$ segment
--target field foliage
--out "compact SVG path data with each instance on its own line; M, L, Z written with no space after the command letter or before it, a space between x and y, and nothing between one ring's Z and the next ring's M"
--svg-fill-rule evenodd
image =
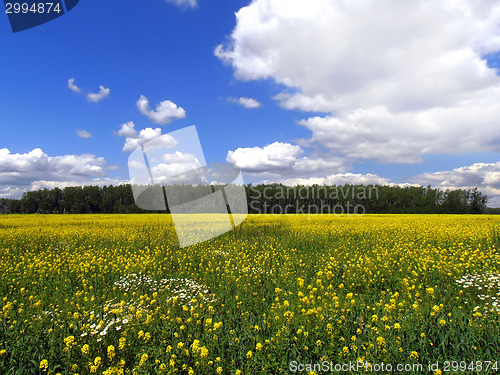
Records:
M234 231L206 242L183 249L179 248L170 215L7 215L0 217L0 374L269 374L288 373L291 360L302 363L363 361L367 363L421 363L451 361L497 360L500 352L500 260L499 256L500 218L494 216L372 215L357 217L280 215L251 216Z

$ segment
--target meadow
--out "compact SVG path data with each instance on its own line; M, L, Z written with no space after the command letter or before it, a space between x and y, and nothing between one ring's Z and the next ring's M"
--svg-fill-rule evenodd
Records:
M365 364L425 364L424 373L429 373L428 362L439 364L431 371L437 374L497 373L500 350L500 217L483 215L368 215L361 217L274 215L251 216L233 231L209 241L181 249L170 216L165 214L135 215L0 215L0 374L229 374L332 373L305 366L292 368L290 364L345 363L360 361ZM366 367L355 373L399 373Z

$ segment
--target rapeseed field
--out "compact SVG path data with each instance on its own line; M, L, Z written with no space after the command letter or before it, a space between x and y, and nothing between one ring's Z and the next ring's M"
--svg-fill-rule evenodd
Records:
M361 217L274 215L251 216L233 231L209 241L180 249L170 215L5 215L0 218L0 374L239 374L322 373L311 364L362 362L366 366L355 373L397 373L393 371L378 372L367 365L384 363L425 364L423 373L429 373L428 363L437 363L430 373L496 373L500 351L500 218L495 216L369 215Z

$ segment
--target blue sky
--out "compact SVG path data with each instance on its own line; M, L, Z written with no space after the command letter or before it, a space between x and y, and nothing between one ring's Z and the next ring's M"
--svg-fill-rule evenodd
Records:
M444 189L478 187L490 196L490 205L500 206L500 104L500 82L497 69L500 65L500 7L492 1L419 1L401 6L394 0L375 5L375 1L293 0L256 0L252 2L235 0L165 0L109 2L82 0L71 12L46 24L13 34L6 15L0 18L0 44L2 48L0 98L1 127L0 150L0 197L18 197L25 191L38 188L79 184L114 184L128 181L126 137L117 135L124 124L133 122L136 133L128 132L129 137L151 136L158 127L162 134L196 124L207 162L231 162L243 170L245 182L269 181L338 184L350 183L427 184ZM150 104L141 114L138 103L141 97ZM154 111L163 102L164 109Z

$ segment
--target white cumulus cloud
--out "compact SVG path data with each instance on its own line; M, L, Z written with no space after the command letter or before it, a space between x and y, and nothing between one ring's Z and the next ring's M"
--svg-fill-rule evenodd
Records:
M117 133L118 136L122 136L131 138L135 138L137 136L137 132L135 129L135 124L132 122L123 123L120 129Z
M142 144L157 137L161 135L161 128L145 128L140 131L135 138L131 138L127 137L125 141L125 144L122 150L125 152L134 150Z
M324 0L255 0L235 13L237 24L231 35L228 43L219 45L214 54L234 69L235 77L244 81L270 79L286 88L274 96L284 109L325 113L299 122L313 133L308 144L322 147L350 162L368 159L390 162L416 163L420 161L423 154L441 153L500 152L500 105L500 78L495 70L487 65L484 55L500 51L500 3L492 0L419 0L411 1L389 0L338 1Z
M74 84L75 80L74 78L70 78L68 81L68 87L74 92L80 93L81 91L81 90L75 83Z
M80 138L91 138L92 136L93 135L89 132L85 130L79 130L78 129L77 134Z
M248 148L239 148L234 151L229 151L226 160L242 170L253 172L259 172L277 169L286 169L296 163L297 159L303 152L299 146L285 143L276 142L262 148L258 147Z
M162 135L162 132L160 128L154 128L148 127L138 132L135 128L135 124L132 122L123 123L120 129L116 134L118 136L126 137L124 146L122 149L123 152L127 152L132 151L139 147L143 144L159 137L162 136L154 146L158 148L161 147L170 148L177 144L177 142L172 136L168 135Z
M108 168L105 159L91 154L50 156L45 153L42 149L36 148L26 153L13 153L8 149L4 148L0 150L0 197L14 197L18 198L23 192L44 187L61 187L73 185L87 185L96 184L96 181L105 180Z
M97 93L88 93L87 96L87 100L91 102L98 102L108 97L111 91L109 88L105 88L104 86L100 85L99 88L99 92Z
M198 7L198 5L197 0L165 0L169 3L175 4L176 5L182 8L194 8Z
M99 87L99 91L98 93L94 93L90 92L86 94L87 100L91 102L98 102L108 97L111 91L109 88L105 88L104 86L100 85ZM77 93L83 94L85 93L83 92L88 90L83 90L75 84L75 79L71 77L68 81L68 88Z
M201 168L205 167L195 155L178 151L174 153L166 154L163 155L163 161L153 166L151 169L152 174L157 182L162 183L176 183L188 181L190 183L201 183L200 178L204 170L197 171ZM185 177L181 175L185 173Z
M290 179L286 179L279 181L285 185L291 186L298 185L303 185L307 186L316 185L326 185L330 186L334 185L339 186L347 184L356 185L392 185L388 179L372 174L365 174L343 173L341 174L333 174L326 177L298 178Z
M243 97L237 98L232 97L228 98L228 101L239 104L240 105L246 108L251 109L259 108L261 105L261 103L255 99L251 98Z
M433 173L426 173L415 176L411 180L422 185L430 185L442 190L451 189L471 189L478 187L480 191L487 195L489 199L488 206L500 207L500 162L495 163L478 163L468 166L461 167L448 171L441 171Z
M158 104L155 110L152 110L149 106L149 102L147 98L143 95L141 95L136 104L139 110L142 114L146 116L152 121L157 124L164 125L170 123L173 119L180 118L184 118L186 114L185 110L181 107L179 107L174 103L172 101L168 100L163 101Z

